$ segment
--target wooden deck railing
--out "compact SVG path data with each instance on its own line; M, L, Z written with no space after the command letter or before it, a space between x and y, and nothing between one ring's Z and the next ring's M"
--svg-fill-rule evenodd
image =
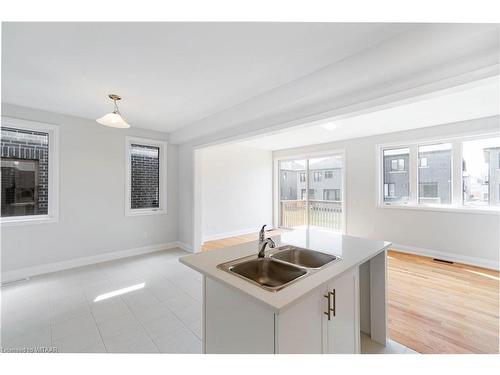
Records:
M309 225L325 228L337 231L341 231L342 227L342 201L309 200ZM280 209L281 217L280 226L286 228L292 228L305 225L307 224L307 220L306 200L284 200L280 202L282 208Z

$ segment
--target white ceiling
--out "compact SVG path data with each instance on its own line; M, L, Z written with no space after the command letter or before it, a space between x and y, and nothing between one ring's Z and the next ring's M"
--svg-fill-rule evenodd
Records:
M499 77L496 76L427 95L413 98L409 101L397 103L392 103L390 107L381 109L373 108L367 113L360 114L345 118L335 118L307 125L254 138L240 143L245 146L271 150L277 150L336 141L347 139L412 129L437 125L500 114L500 93Z
M107 93L116 93L125 97L119 106L125 118L132 126L170 132L224 110L324 67L392 37L415 26L410 24L275 23L2 23L2 102L10 103L93 119L110 111L111 105Z

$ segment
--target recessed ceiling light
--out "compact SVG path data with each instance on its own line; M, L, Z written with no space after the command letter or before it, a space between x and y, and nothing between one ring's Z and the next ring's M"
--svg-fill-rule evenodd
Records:
M325 129L331 131L337 128L337 124L333 123L328 123L320 125Z
M123 118L120 113L116 101L121 99L120 95L113 94L108 94L109 98L114 101L114 108L113 112L109 113L98 119L96 121L101 124L109 127L120 128L129 128L130 126Z

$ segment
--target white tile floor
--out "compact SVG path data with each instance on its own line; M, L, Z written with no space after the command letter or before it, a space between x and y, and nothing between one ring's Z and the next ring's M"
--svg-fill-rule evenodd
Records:
M180 250L171 250L53 273L2 287L1 347L5 350L46 347L56 347L59 352L183 353L201 353L201 301L202 297L201 276L178 262L178 257L187 254ZM98 296L134 286L138 289L95 302Z
M177 261L180 256L188 254L180 250L165 251L58 272L33 278L29 280L1 287L1 340L0 347L4 350L22 350L26 348L56 348L60 352L164 353L201 353L202 284L200 275ZM391 341L386 348L363 337L362 343L363 353L407 353L410 349ZM131 287L136 290L96 301L97 297Z

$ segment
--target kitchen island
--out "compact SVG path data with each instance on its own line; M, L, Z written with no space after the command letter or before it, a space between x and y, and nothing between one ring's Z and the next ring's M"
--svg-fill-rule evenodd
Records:
M180 261L203 275L203 352L208 353L360 353L360 332L367 334L374 341L386 345L387 336L386 250L391 243L360 238L316 230L298 230L284 233L273 238L279 248L266 251L266 257L287 245L334 255L341 259L307 273L280 290L270 291L243 278L221 269L221 265L244 257L257 258L258 246L257 241L182 257Z

